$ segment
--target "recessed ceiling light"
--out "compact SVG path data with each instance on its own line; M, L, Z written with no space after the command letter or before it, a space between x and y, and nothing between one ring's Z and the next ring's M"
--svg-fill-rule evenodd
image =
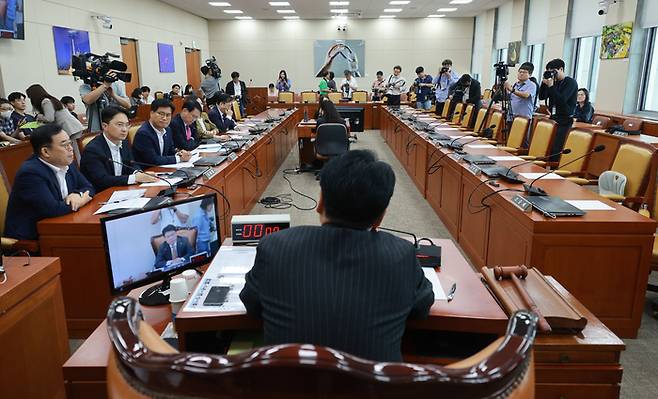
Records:
M445 17L445 14L431 14L433 15L428 15L428 18L441 18Z
M474 0L454 0L450 1L450 4L467 4L472 2Z
M383 10L385 12L395 13L400 12L403 10L400 8L388 8Z
M231 5L230 3L226 2L209 2L208 4L212 6L221 7L230 7Z
M334 15L330 18L335 19L342 20L346 20L348 19L346 15Z
M391 19L397 17L394 15L380 15L379 18L382 19Z
M269 5L272 6L276 7L281 6L290 6L290 3L288 2L284 2L272 1L274 2L269 2Z
M344 14L342 13L347 13L350 11L347 9L331 9L330 12L333 13Z
M440 8L436 10L439 12L453 12L457 10L459 8Z
M410 3L410 1L401 1L398 0L394 1L390 1L389 4L392 5L406 5Z
M295 12L295 10L289 9L285 9L283 10L277 10L276 9L277 13L284 14L294 14Z
M301 18L298 16L284 16L283 19L290 20L297 20Z
M329 4L331 6L347 6L349 5L349 1L330 1Z
M249 16L236 16L235 19L242 20L250 20L253 18Z
M243 11L239 10L225 10L222 12L229 14L243 14Z

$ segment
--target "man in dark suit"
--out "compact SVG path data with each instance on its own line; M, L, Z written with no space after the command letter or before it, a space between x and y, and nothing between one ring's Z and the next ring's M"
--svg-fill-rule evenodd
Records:
M191 151L195 149L199 144L199 138L197 134L196 121L200 117L202 110L201 105L196 101L191 100L184 103L180 113L172 119L170 126L173 136L173 141L176 148Z
M451 102L448 115L452 116L457 103L462 102L474 105L473 111L476 115L481 106L481 83L467 74L465 74L460 77L458 81L452 84L449 89L449 94L451 97ZM470 127L474 126L476 118L472 118Z
M431 283L427 280L416 258L413 244L390 234L376 231L383 218L395 185L394 172L388 164L377 160L371 151L354 150L333 159L325 165L320 174L321 193L317 208L322 226L303 226L286 229L263 238L259 243L253 268L246 274L246 283L240 295L249 315L263 318L265 344L304 343L327 346L375 361L401 361L401 341L407 317L426 317L434 300Z
M18 239L34 240L38 238L37 227L37 222L46 218L61 216L77 210L89 202L94 192L93 187L72 163L74 158L72 144L68 134L57 124L47 124L34 130L30 137L34 154L23 163L16 174L14 184L8 200L5 228L5 236Z
M81 171L93 185L97 193L109 187L122 186L138 183L157 182L157 178L149 174L137 170L138 166L132 166L133 158L129 145L126 139L130 125L127 111L120 107L109 106L103 110L101 115L103 132L88 143L81 156Z
M220 133L224 133L231 130L235 129L236 125L235 121L231 117L232 113L231 106L231 97L224 93L219 93L209 100L209 105L216 104L209 112L208 116L211 122L215 124Z
M227 83L225 93L235 98L239 103L240 111L241 115L245 116L246 106L248 102L247 92L247 88L245 83L239 79L239 73L235 70L231 75L232 80Z
M133 154L136 162L147 165L152 164L157 165L174 164L182 161L185 162L191 158L191 153L185 150L181 150L177 151L174 145L171 131L168 127L175 109L173 104L169 100L163 99L156 99L151 104L151 109L149 121L143 123L136 133L133 143Z
M167 225L162 231L165 241L160 247L156 256L155 269L165 271L173 267L189 262L190 257L193 253L193 249L187 238L178 236L176 229L173 225Z

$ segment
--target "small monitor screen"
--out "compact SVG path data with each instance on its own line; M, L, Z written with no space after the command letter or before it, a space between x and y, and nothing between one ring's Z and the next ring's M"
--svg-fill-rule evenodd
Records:
M208 262L216 253L220 245L219 240L216 195L212 194L179 201L152 209L129 212L101 219L108 266L111 293L116 294L157 281L165 279L169 275L177 274L186 269L197 267Z
M15 39L24 40L24 0L7 0L5 1L0 1L0 38Z

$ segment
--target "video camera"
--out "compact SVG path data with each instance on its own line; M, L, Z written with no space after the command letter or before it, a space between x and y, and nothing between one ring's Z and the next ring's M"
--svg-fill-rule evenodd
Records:
M97 85L106 82L111 83L120 80L124 82L131 82L131 73L126 71L128 66L123 62L119 60L110 58L119 58L119 56L111 53L105 53L103 56L91 53L85 53L77 55L73 55L71 62L73 76L80 78L87 84L92 85ZM107 75L111 71L115 76Z
M207 59L205 62L210 71L212 76L216 79L220 79L221 77L221 70L216 62L216 60L215 56L211 56L211 58Z
M558 72L554 70L546 70L545 72L544 70L543 77L545 79L551 79L555 80L557 76Z
M509 67L513 67L516 65L513 65L507 64L501 61L493 65L496 71L495 72L495 76L501 81L506 81L509 74Z

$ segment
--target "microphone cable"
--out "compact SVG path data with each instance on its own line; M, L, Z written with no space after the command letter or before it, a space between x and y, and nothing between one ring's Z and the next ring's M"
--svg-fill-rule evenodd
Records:
M295 204L291 194L287 193L264 197L257 202L262 205L267 209L275 209L280 210L293 208L293 207L301 211L310 211L315 210L317 206L317 202L314 198L295 189L291 181L287 175L292 174L298 174L308 172L306 171L297 171L294 169L284 169L282 175L283 179L287 182L290 188L295 194L308 199L313 202L313 207L302 207Z

